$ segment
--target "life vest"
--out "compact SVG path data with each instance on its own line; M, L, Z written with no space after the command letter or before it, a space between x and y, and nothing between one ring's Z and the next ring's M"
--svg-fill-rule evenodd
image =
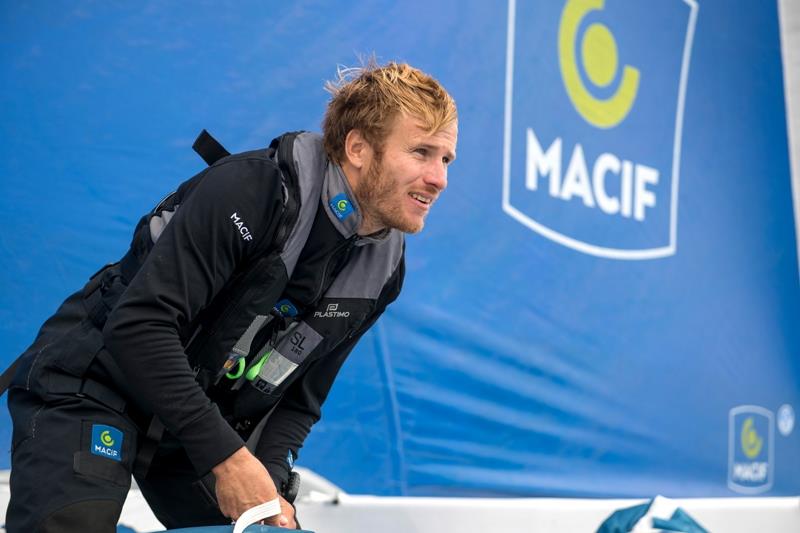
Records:
M339 219L336 212L342 195L351 194L343 174L331 172L319 135L303 132L286 134L272 141L266 153L275 163L282 183L284 209L273 241L263 254L241 266L214 298L181 334L189 361L196 373L196 379L213 401L225 396L223 413L232 422L243 420L259 421L279 400L283 392L314 361L335 349L383 310L375 308L383 290L400 266L404 251L403 233L389 229L377 239L357 236L354 217ZM121 261L100 270L82 290L87 313L94 328L79 327L80 338L69 341L80 348L61 351L54 365L72 376L82 376L97 354L104 355L101 331L109 315L175 213L206 173L202 172L180 186L181 195L171 194L138 223L130 248ZM327 215L331 223L350 235L341 245L349 247L347 263L332 277L322 276L318 293L308 302L292 302L284 293L306 245L316 218ZM193 146L211 167L235 159L204 130ZM36 365L36 341L4 375L11 376L19 362L29 356L14 380L24 384ZM124 393L125 381L111 359L101 362Z

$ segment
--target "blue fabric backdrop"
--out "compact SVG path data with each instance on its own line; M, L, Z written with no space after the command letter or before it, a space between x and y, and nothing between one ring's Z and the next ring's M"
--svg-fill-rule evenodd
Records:
M7 365L29 344L43 320L100 265L122 256L137 218L203 165L189 147L199 130L206 127L231 150L256 149L284 130L317 129L327 98L321 87L339 64L357 64L356 52L407 61L436 75L460 104L459 158L450 173L450 186L428 219L425 233L409 238L405 291L347 362L299 461L352 492L396 495L719 496L747 493L783 495L800 493L800 433L793 428L793 410L800 407L800 291L791 197L777 12L774 2L660 0L646 4L633 0L571 1L581 19L570 35L563 2L346 2L3 2L0 6L0 225L0 360ZM611 128L594 126L563 81L571 62L594 102L613 98L630 66L640 75L629 112ZM0 449L10 447L10 419L0 415ZM595 176L601 153L613 164L602 185ZM559 59L559 34L577 50ZM614 43L594 54L591 45L609 34ZM625 201L644 216L622 214ZM646 259L631 258L653 248L661 251ZM613 75L607 86L596 82L604 71ZM538 160L529 129L543 152Z

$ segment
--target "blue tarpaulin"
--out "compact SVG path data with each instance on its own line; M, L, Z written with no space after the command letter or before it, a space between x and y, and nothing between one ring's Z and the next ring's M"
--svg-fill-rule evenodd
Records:
M0 359L7 364L31 342L41 322L98 267L123 255L137 219L178 184L204 167L189 146L203 127L234 151L259 148L284 131L318 128L327 98L321 87L340 64L355 65L357 51L409 62L437 76L460 105L458 160L450 169L449 188L431 212L422 234L408 238L404 292L350 356L298 461L351 492L387 495L724 496L739 494L791 495L800 492L800 434L794 428L794 413L800 404L800 291L791 192L777 8L775 2L592 0L516 1L506 3L466 2L281 3L67 2L5 3L0 10L0 97L3 111L0 123L0 243ZM9 448L11 425L4 414L0 435Z

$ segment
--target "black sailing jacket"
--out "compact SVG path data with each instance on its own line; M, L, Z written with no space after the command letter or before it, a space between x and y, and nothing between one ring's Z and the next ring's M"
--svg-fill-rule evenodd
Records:
M272 410L255 451L280 487L289 475L288 453L295 458L312 425L320 418L320 408L342 364L358 340L400 292L404 274L404 235L393 229L368 238L356 235L361 219L360 209L340 168L326 158L319 135L302 133L282 135L267 149L225 157L184 183L139 222L126 258L96 275L82 291L95 329L81 330L88 342L79 342L63 333L66 319L56 313L43 327L34 344L28 349L12 386L29 388L37 376L50 369L107 382L145 412L155 414L184 448L200 476L233 453L265 415Z

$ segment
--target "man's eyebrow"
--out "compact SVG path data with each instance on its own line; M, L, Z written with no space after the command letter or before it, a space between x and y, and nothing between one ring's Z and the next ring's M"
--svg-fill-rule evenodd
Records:
M418 142L416 146L430 150L436 151L442 148L440 145L432 144L424 142ZM456 158L456 154L448 150L445 155L450 161L454 161Z

